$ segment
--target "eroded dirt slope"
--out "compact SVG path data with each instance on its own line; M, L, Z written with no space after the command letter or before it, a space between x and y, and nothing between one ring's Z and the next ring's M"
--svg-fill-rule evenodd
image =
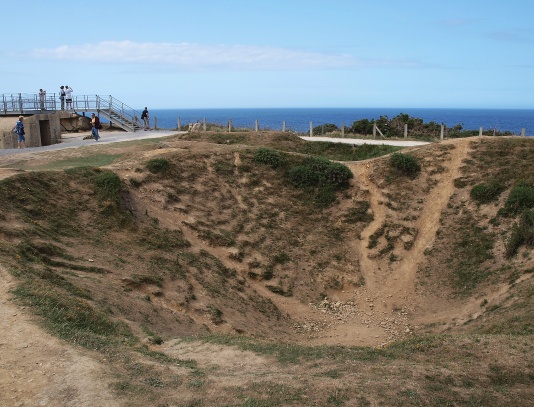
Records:
M487 309L480 306L484 299L489 306L503 303L515 286L530 283L532 272L522 275L511 283L507 280L485 285L480 291L461 296L434 276L425 279L425 269L447 271L447 266L431 263L437 258L447 259L439 233L455 220L454 207L477 214L480 209L469 202L468 189L458 187L457 180L465 176L463 168L481 141L457 140L410 150L423 164L423 172L415 179L391 177L387 158L347 164L355 176L348 190L340 194L340 204L321 212L300 203L298 195L276 196L280 186L267 169L267 177L258 179L246 169L251 154L246 147L180 141L176 139L158 147L130 155L108 167L120 175L129 191L126 204L139 222L141 232L155 222L164 229L179 230L190 245L178 248L167 258L150 249L131 247L132 234L113 230L115 248L85 245L75 239L65 248L92 266L106 268L107 273L84 280L84 287L93 291L98 302L106 303L127 321L140 337L147 328L161 334L167 342L150 348L185 359L195 359L204 366L213 364L230 373L218 385L240 385L247 375L261 375L273 380L282 373L275 361L252 354L233 354L223 347L172 342L172 335L215 333L245 334L310 345L342 345L381 347L399 339L463 327L465 322L483 319ZM106 374L105 361L48 335L32 322L32 316L13 301L9 291L16 283L3 267L0 271L0 364L0 402L4 405L100 405L128 405L109 390L114 379ZM160 178L140 169L146 161L157 157L174 158L183 163L174 179ZM152 273L163 279L164 284L139 284L135 277ZM362 220L347 222L354 208L360 209L365 201ZM530 257L523 255L516 266L526 270L534 266ZM178 265L196 278L185 278L171 265ZM91 212L84 214L86 225L92 224ZM210 267L220 271L203 279ZM497 245L497 257L504 247ZM7 176L19 172L2 171ZM296 372L283 371L288 377Z

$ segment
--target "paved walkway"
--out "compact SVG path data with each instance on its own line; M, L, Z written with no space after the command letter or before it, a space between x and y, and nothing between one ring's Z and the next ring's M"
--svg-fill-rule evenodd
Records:
M429 142L402 140L375 139L363 139L341 138L321 137L317 137L300 137L303 139L309 141L322 141L342 143L358 145L368 144L373 145L386 145L407 147L412 146L418 146L430 144Z
M100 140L97 142L92 139L83 140L84 137L91 134L91 132L71 133L66 133L62 134L62 142L48 146L38 147L31 147L20 149L0 149L0 156L12 155L21 153L36 152L60 150L70 148L75 148L83 146L106 144L126 141L146 139L161 138L173 135L188 133L184 131L154 130L148 131L127 132L115 131L108 132L104 131L100 131Z

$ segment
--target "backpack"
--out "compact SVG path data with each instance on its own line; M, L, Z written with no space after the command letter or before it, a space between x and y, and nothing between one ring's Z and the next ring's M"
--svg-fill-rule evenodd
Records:
M16 125L13 129L13 131L19 135L25 135L23 123L19 120L20 121L17 121Z

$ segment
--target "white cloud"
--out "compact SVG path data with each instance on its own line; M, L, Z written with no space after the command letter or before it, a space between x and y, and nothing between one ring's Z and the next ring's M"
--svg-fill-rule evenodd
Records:
M35 58L80 61L88 61L104 63L159 65L185 70L215 69L238 70L299 70L304 69L313 70L388 67L397 67L412 68L420 65L416 62L408 60L388 59L369 59L359 58L346 54L333 54L264 46L226 45L204 45L185 43L138 43L130 41L104 41L96 44L72 45L65 45L50 49L42 48L31 51L31 56Z

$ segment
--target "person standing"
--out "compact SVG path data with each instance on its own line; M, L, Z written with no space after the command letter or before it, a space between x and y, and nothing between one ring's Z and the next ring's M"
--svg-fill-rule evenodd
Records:
M99 138L99 130L100 124L99 117L92 113L91 115L92 135L96 142Z
M149 113L147 107L145 107L141 115L141 119L143 119L144 125L144 130L147 131L147 129L150 130L149 121Z
M73 100L72 97L73 89L68 86L65 86L65 94L66 106L67 110L72 110L72 104Z
M26 149L27 146L25 140L25 134L23 120L24 120L24 116L19 116L18 121L17 121L14 129L18 136L18 148L21 149L23 145Z
M41 110L45 110L46 92L45 90L41 89L39 90L40 108Z
M60 89L59 98L61 102L61 110L64 110L65 108L65 98L66 94L64 88L64 86L60 86Z

